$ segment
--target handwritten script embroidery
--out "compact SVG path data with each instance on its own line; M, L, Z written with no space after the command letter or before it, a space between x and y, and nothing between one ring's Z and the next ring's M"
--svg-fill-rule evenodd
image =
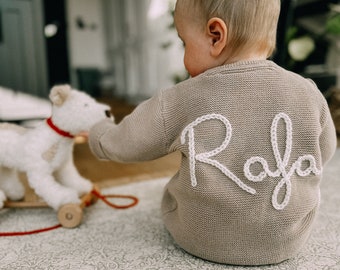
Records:
M267 176L272 177L282 177L273 192L272 199L272 204L275 209L280 210L284 209L288 204L290 200L292 188L291 178L294 173L302 177L308 176L312 173L316 175L321 175L321 170L317 169L315 158L311 155L306 155L300 156L288 169L288 164L292 149L292 142L293 130L291 120L287 114L283 113L279 113L275 117L272 123L271 130L271 142L277 167L277 170L273 172L269 169L268 162L263 158L258 156L252 157L245 162L244 167L244 173L246 178L252 182L262 182ZM251 194L255 195L257 190L247 185L241 180L225 166L215 159L211 158L224 151L228 147L232 134L232 127L228 119L221 115L217 114L209 114L198 118L184 129L181 135L181 143L186 144L186 135L188 139L189 158L191 183L193 187L197 187L197 181L195 169L197 161L203 163L213 166L219 170L243 190ZM225 138L221 145L212 151L196 154L195 128L203 122L212 120L219 120L225 125ZM283 119L286 129L286 144L285 151L282 158L279 150L277 134L278 124ZM250 169L255 163L259 163L264 170L256 176L251 173ZM282 188L285 188L285 196L281 203L278 202L278 196Z

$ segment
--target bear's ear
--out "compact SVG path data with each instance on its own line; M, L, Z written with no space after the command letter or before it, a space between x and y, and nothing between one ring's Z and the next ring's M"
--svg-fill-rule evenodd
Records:
M64 85L59 85L55 86L51 89L49 97L53 104L57 106L61 106L67 98L71 91L71 89L70 85L66 85L68 84Z

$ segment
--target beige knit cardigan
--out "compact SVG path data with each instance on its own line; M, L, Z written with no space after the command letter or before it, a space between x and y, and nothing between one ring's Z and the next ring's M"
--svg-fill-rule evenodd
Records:
M165 225L180 247L193 255L216 262L241 265L256 265L277 263L296 255L309 237L320 201L320 182L324 165L332 156L336 147L336 134L326 101L313 82L283 69L269 60L240 62L215 68L158 93L153 97L140 105L118 125L106 120L98 124L91 130L89 140L93 153L101 159L125 162L135 162L155 159L175 151L181 151L182 157L180 169L165 187L161 209Z

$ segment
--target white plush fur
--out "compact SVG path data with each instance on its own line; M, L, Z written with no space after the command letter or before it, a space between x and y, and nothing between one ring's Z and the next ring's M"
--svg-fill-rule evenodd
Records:
M23 198L25 191L23 186L18 177L17 171L21 171L26 173L29 185L34 189L35 193L41 197L48 205L57 210L63 205L69 203L80 203L80 196L91 191L92 187L92 183L88 180L80 176L73 162L73 148L74 140L70 138L62 136L54 130L44 121L34 129L25 129L19 126L8 124L0 124L0 208L3 207L4 202L7 198L11 200L19 200ZM69 84L52 87L50 94L50 99L52 102L52 122L60 129L66 131L73 135L89 130L94 124L108 117L109 106L97 103L94 99L82 92L70 88Z

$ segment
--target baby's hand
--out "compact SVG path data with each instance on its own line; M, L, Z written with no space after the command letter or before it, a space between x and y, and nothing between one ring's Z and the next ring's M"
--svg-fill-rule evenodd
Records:
M75 143L78 144L86 143L88 140L89 132L86 131L78 133L75 137Z

